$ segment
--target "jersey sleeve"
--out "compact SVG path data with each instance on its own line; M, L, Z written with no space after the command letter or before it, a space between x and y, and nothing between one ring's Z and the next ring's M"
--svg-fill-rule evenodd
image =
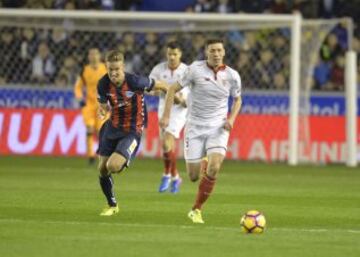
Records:
M106 89L106 84L102 78L101 80L99 80L97 88L97 96L98 102L102 104L106 104L108 101L108 99Z
M153 78L142 76L133 75L130 79L129 82L130 82L130 86L135 90L142 91L151 91L155 84L155 80Z
M188 66L182 76L178 81L181 87L188 87L192 84L193 80L193 65L189 65L191 66Z
M238 72L234 72L233 77L233 82L231 88L230 93L232 97L240 97L241 95L241 89L242 87L241 80L240 76Z
M151 79L158 80L160 79L160 72L158 66L155 66L151 71L149 76Z

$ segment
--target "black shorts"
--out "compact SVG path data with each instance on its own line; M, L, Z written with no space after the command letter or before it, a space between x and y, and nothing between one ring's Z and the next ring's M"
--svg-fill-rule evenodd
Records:
M135 156L140 144L141 139L141 135L134 133L121 133L121 132L114 134L109 132L108 126L112 125L107 121L102 127L99 133L99 147L97 153L101 156L109 156L115 152L120 154L127 159L127 167L130 162Z

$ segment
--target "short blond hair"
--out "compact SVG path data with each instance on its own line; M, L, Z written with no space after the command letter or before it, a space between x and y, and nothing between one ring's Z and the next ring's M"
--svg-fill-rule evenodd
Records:
M106 53L105 60L107 62L116 62L121 61L119 62L124 62L124 55L121 51L117 49L112 49L114 50L111 50Z

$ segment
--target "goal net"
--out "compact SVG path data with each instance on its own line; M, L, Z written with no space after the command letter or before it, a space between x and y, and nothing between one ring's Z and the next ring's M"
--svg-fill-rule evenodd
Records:
M299 161L316 162L344 162L344 133L335 141L323 134L321 124L327 124L329 114L316 109L311 102L314 89L319 89L315 76L321 59L320 49L336 26L341 26L341 20L311 21L302 21L298 16L296 20L293 15L233 15L161 13L116 13L84 11L25 11L0 12L1 47L0 82L2 93L0 104L4 107L45 107L71 109L77 107L69 101L71 89L82 66L86 62L87 50L91 47L98 47L103 52L111 48L117 47L125 53L127 71L144 75L148 75L154 65L164 60L166 43L173 40L179 41L183 47L183 61L188 64L196 60L204 59L204 43L207 38L218 37L224 39L226 51L226 64L237 70L241 76L243 88L243 104L242 111L237 120L229 141L228 157L234 159L270 161L289 161L292 157L295 164ZM143 156L159 156L160 150L156 112L157 102L156 97L147 97L150 122L141 148ZM182 157L182 141L178 146L178 154ZM344 80L338 92L343 92ZM3 115L2 121L12 120ZM52 97L54 89L57 93ZM25 142L27 136L23 135Z

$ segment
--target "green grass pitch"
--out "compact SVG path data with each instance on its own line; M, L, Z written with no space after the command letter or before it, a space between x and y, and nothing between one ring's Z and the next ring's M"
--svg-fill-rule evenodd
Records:
M360 169L348 169L342 166L305 166L293 167L277 164L265 164L225 161L213 195L204 207L203 216L206 223L202 225L192 224L186 215L192 205L198 185L190 182L184 172L184 163L181 159L179 163L184 181L180 194L174 195L169 193L159 194L157 190L163 163L159 160L137 159L130 169L115 177L116 193L121 212L115 217L103 217L97 216L106 202L98 185L97 170L87 166L85 159L76 158L2 157L0 159L0 257L30 257L51 256L78 257L84 256L157 257L167 256L174 257L230 257L234 256L269 257L345 257L360 257ZM246 235L241 233L239 222L241 214L250 209L257 209L263 212L267 219L267 229L263 235Z

